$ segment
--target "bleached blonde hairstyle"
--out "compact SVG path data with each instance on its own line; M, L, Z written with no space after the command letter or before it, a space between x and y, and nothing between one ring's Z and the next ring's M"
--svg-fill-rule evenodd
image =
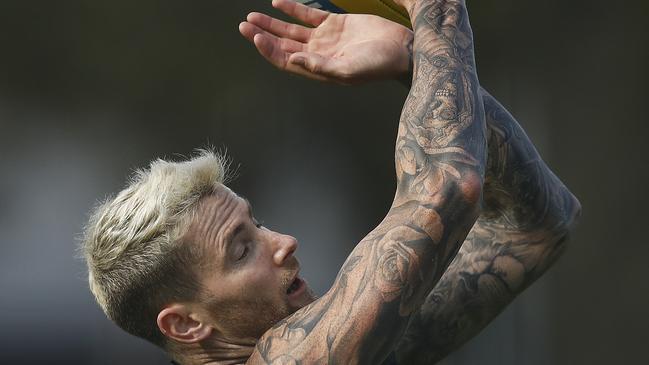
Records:
M200 294L196 269L203 255L194 244L183 244L181 238L189 226L194 211L201 197L214 192L225 180L227 172L227 160L223 155L207 150L200 150L196 157L182 162L170 162L159 159L152 162L149 168L136 171L126 188L97 207L93 212L86 227L82 245L89 273L89 286L98 303L107 316L123 329L164 348L166 342L156 323L157 315L164 305L172 301L195 301Z

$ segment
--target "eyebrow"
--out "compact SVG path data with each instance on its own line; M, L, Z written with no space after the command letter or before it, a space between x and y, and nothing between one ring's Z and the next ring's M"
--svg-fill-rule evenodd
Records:
M245 222L239 222L235 228L230 232L227 235L224 240L224 244L223 246L225 251L227 251L229 247L232 243L235 237L240 233L243 228L245 224ZM252 210L252 206L250 202L246 197L240 196L246 203L247 205L248 212L251 218L255 217L254 216Z
M243 228L244 224L245 223L242 222L238 223L234 230L232 230L230 234L226 237L226 241L225 244L226 248L231 245L231 244L234 239L240 232Z

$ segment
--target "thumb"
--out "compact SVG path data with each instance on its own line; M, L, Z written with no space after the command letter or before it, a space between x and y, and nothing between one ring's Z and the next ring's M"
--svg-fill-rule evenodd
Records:
M331 61L326 58L314 53L296 52L290 56L288 61L289 63L301 68L305 71L318 75L327 76L334 76L335 72L335 68Z

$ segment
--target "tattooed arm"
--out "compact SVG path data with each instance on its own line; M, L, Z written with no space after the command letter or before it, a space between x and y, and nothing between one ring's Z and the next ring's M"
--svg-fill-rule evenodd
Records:
M484 113L474 65L472 35L463 1L422 0L409 7L415 30L414 52L415 56L414 83L401 115L395 153L397 177L397 190L392 207L381 224L359 243L344 264L332 288L321 298L278 324L260 339L248 363L379 363L392 351L406 328L409 318L421 305L456 253L478 215L482 192L486 150Z
M396 351L396 357L401 364L431 364L441 359L470 339L481 330L494 318L521 292L539 277L562 252L571 226L580 212L579 202L544 163L523 130L509 113L487 92L482 90L487 119L489 155L484 192L485 204L481 215L454 260L417 313L412 316L409 326Z
M418 312L412 316L407 330L397 348L394 358L398 364L432 364L443 358L472 338L491 322L514 298L544 273L562 253L568 239L569 232L581 212L580 203L546 165L521 127L513 117L497 100L481 87L480 92L484 101L488 138L488 158L484 191L484 205L480 216L451 264ZM410 88L411 70L396 79ZM411 47L405 46L408 51L412 57Z
M481 89L485 106L489 139L489 158L484 195L486 202L483 213L454 260L420 310L413 318L397 352L402 363L431 363L443 357L479 332L520 292L542 274L561 252L569 229L580 209L578 202L544 164L523 131L513 118L494 98ZM241 27L242 34L251 41L258 34L262 35L255 42L259 52L278 68L314 79L342 83L358 83L384 78L396 77L410 88L412 77L412 32L405 27L381 18L357 14L331 14L282 1L274 1L273 5L289 15L317 28L313 29L286 23L263 14L252 13ZM304 60L298 69L293 62L298 56Z

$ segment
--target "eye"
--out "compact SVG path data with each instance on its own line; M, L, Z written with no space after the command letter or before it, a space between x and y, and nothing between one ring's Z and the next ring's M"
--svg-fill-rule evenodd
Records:
M255 224L256 228L260 229L261 228L263 227L263 221L255 221Z
M241 261L242 260L246 257L247 257L249 250L247 245L244 245L243 248L242 252L237 260L237 261Z

